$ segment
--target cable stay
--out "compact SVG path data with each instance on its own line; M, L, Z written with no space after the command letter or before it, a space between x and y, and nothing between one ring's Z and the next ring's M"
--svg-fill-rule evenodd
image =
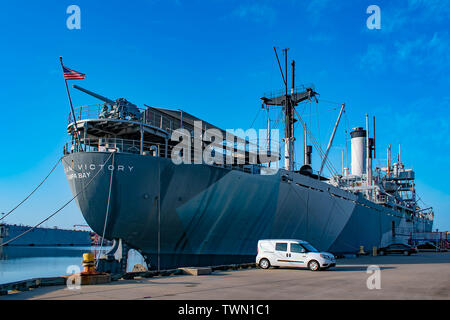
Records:
M105 172L102 170L100 170L96 172L96 173L82 189L74 196L61 207L53 213L43 220L29 229L15 237L1 244L0 243L0 247L6 246L8 244L20 238L26 234L30 232L44 223L50 219L62 210L68 205L84 191L96 177L100 172ZM107 163L113 154L112 152L107 159L103 164L103 166Z
M108 195L106 211L104 224L101 243L99 253L99 255L102 251L104 240L106 229L109 214L110 202L111 193L113 177L114 170L112 170L110 176L109 188ZM112 153L113 157L112 158L112 165L114 168L114 162L115 158L114 153ZM96 267L98 267L99 260L97 258Z
M300 116L297 110L294 107L294 110L297 115L298 119L303 127L305 128L306 128L307 133L315 147L317 151L318 151L322 161L324 160L325 154L312 133L311 132L307 126L305 127L305 123ZM325 164L328 169L332 175L337 175L337 172L333 165L328 161L326 161Z
M335 125L329 142L323 159L321 165L318 176L319 175L322 173L323 167L327 159L328 154L333 142L337 127L338 127L343 111L344 113L345 104L342 104L342 108L341 109L337 120Z
M20 206L38 190L41 186L47 179L52 173L60 162L62 158L63 157L60 157L49 173L34 190L18 204L12 209L7 213L3 215L0 219L0 221L1 221L11 214L13 212Z

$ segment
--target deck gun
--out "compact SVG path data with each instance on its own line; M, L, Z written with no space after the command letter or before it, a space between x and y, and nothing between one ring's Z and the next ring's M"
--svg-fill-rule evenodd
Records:
M99 116L101 118L115 118L120 119L135 120L140 121L142 117L141 113L137 107L137 106L131 103L124 98L119 98L114 101L110 99L88 90L83 88L76 85L73 85L74 88L90 95L104 102L102 110Z

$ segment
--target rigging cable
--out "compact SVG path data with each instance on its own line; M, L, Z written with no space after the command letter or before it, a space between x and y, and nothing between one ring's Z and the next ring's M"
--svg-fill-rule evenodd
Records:
M61 156L53 167L50 172L35 189L24 199L10 211L0 218L0 221L4 219L14 211L21 205L29 198L30 198L33 193L43 184L52 173L60 162L62 158Z
M325 154L324 153L320 146L321 145L318 145L316 140L310 131L308 127L306 127L307 133L311 139L316 149L318 150L319 154L323 160ZM337 175L337 172L333 165L327 160L325 163L325 164L329 170L332 175ZM305 126L304 122L301 118L299 114L295 108L294 110L303 126Z
M252 128L261 110L261 108L258 108L258 111L250 127L251 128Z
M348 152L348 134L351 132L347 115L344 109L345 127L345 138L344 136L345 144L345 150L346 154L345 156L346 168L349 169Z
M115 169L111 170L110 180L109 187L107 202L106 212L105 216L105 220L103 230L99 252L99 256L102 252L103 244L104 243L104 239L109 212L110 204L110 199L111 195L112 183L114 170ZM115 153L112 153L112 167L114 168ZM98 260L97 258L97 263L96 267L98 267L99 258Z
M22 233L6 242L0 244L0 248L19 238L30 232L41 225L42 224L47 221L58 213L63 209L76 198L87 188L97 175L101 172L104 172L100 169L92 178L80 191L61 207L49 216L34 226ZM103 165L104 165L108 162L112 155L112 152L110 155Z
M321 137L320 132L319 117L319 112L318 103L316 103L316 107L317 121L318 135L319 145L321 145Z
M325 100L321 98L319 98L317 99L321 102L323 102L331 104L341 105L343 103L333 101Z

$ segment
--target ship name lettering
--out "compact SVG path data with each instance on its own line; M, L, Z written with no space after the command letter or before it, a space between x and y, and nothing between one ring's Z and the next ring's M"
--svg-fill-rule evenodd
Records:
M134 170L134 166L124 165L116 165L94 164L90 163L92 164L79 164L76 166L77 170L81 170L87 172L85 173L79 173L81 172L74 173L74 169L71 167L64 168L66 173L70 179L79 178L89 177L90 173L89 171L102 170L105 168L110 171L111 171L115 170L124 172L128 169L128 172L132 172Z

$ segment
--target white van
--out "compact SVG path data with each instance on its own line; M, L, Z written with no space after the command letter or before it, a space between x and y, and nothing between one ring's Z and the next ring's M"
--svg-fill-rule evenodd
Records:
M336 265L335 258L333 254L325 252L320 252L307 242L306 241L289 239L273 239L269 240L258 240L256 263L261 269L267 269L272 266L285 267L306 267L313 271L316 271L322 269L327 269Z

